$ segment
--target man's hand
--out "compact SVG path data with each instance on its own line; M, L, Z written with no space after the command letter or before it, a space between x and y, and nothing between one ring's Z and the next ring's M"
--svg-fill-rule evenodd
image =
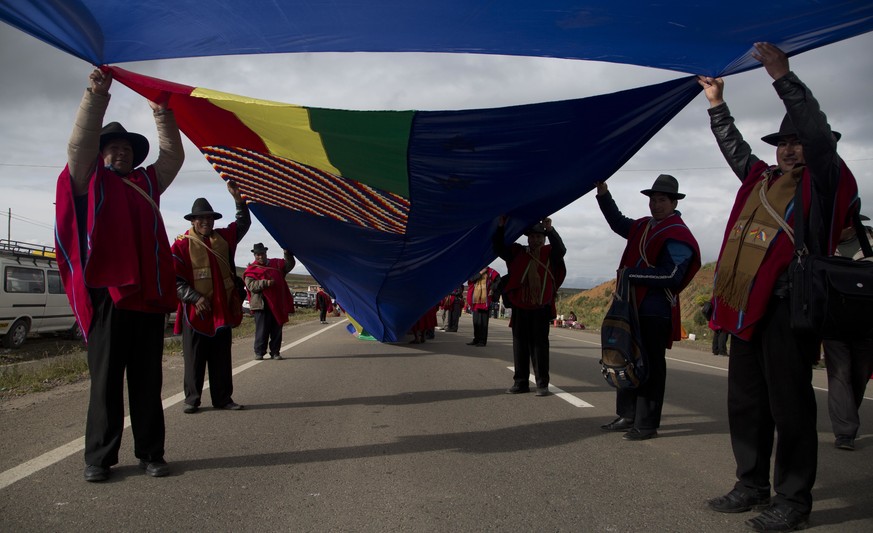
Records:
M546 231L551 231L552 227L552 223L551 218L547 217L541 220L541 222L544 227Z
M703 88L705 96L709 102L711 107L715 107L723 103L724 80L721 78L715 78L703 76L698 76L698 83Z
M103 95L105 96L109 94L109 89L112 83L113 78L111 72L104 72L98 68L93 70L89 77L91 93Z
M777 80L783 77L790 71L788 58L782 50L772 44L764 42L759 42L754 44L755 51L752 52L751 56L760 61L772 79Z
M211 309L211 305L208 299L203 296L201 296L194 305L198 313L209 312Z
M599 181L598 182L594 182L597 191L596 195L599 196L606 194L608 191L608 187L606 183L607 182Z
M236 203L241 203L244 201L240 193L238 186L235 181L231 180L227 180L227 189L231 195L234 199Z
M164 113L168 108L165 101L161 103L156 102L149 100L148 103L154 114L158 115Z

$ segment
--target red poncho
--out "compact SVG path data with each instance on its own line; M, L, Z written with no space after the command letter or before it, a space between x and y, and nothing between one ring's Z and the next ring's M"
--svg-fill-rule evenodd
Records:
M288 322L288 315L295 312L293 300L284 277L285 259L268 259L266 265L261 265L257 263L252 263L246 268L243 277L258 280L264 280L268 279L274 281L271 285L260 292L267 306L279 324L284 324Z
M77 220L70 173L67 167L59 175L56 192L56 243L58 264L65 290L80 327L87 339L90 328L93 310L88 288L107 288L116 308L157 313L170 313L176 308L175 278L167 234L160 214L140 192L122 181L120 176L98 164L89 185L87 221ZM136 169L125 177L136 185L159 205L159 191L154 167ZM79 224L85 222L88 242L83 261L78 230Z

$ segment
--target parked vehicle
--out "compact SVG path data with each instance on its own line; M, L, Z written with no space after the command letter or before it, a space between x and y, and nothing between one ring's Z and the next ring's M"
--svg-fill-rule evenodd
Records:
M0 333L2 345L7 348L19 348L30 333L64 333L76 339L82 336L64 290L55 258L55 250L51 247L7 240L0 240Z
M293 300L295 307L312 307L314 304L314 298L311 298L309 292L299 291L293 293Z

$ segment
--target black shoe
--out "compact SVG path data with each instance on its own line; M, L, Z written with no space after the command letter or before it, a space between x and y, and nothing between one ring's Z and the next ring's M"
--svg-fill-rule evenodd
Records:
M657 437L657 431L653 429L647 430L641 430L636 428L632 428L623 435L623 440L636 441L647 440L652 438Z
M486 343L482 342L475 344L475 346L480 347L485 347L486 345Z
M529 393L530 391L529 387L523 387L515 383L512 387L507 390L506 391L507 394L514 394Z
M756 531L767 532L793 531L806 528L809 524L809 513L804 513L786 504L773 504L765 509L760 515L745 522L746 526Z
M714 511L725 513L737 513L746 512L754 509L758 511L762 510L770 505L770 498L769 494L756 494L735 488L725 495L709 500L707 505Z
M99 482L107 480L110 476L110 469L111 468L97 465L87 465L84 471L84 479L89 482Z
M284 358L279 354L274 354L276 355L271 355L271 359L274 360L281 360Z
M257 360L263 360L264 358L264 356L262 355L255 355L254 359Z
M220 407L216 407L219 409L226 410L242 410L244 407L232 401L230 401L230 402Z
M162 459L151 461L140 460L139 464L139 468L145 470L146 474L152 477L163 477L169 475L170 469L167 463Z
M854 438L846 436L837 436L834 444L835 448L844 450L855 451Z
M540 397L548 396L550 393L548 387L538 387L536 391L535 396Z
M193 414L197 412L198 412L199 408L198 406L186 404L183 410L184 413L189 414Z
M607 431L621 431L625 432L630 430L633 426L633 419L629 418L619 417L609 423L600 426L601 429Z
M479 343L475 340L472 341L465 344L472 346L477 344Z

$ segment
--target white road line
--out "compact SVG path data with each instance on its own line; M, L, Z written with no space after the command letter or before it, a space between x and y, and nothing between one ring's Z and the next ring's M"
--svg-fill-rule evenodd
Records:
M33 459L27 461L0 474L0 490L15 482L84 450L86 440L83 436ZM344 319L328 327L319 330L305 337L284 346L279 351L283 352L294 347L347 321ZM165 410L184 400L184 393L179 393L163 400L162 405ZM235 368L231 374L235 375L263 361L251 361ZM129 415L124 420L124 429L128 428L131 424ZM203 390L209 389L209 383L207 379L204 383Z
M309 335L291 343L281 347L280 352L284 352L314 337L323 333L328 330L340 325L348 321L348 319L344 319L327 327L317 331Z
M552 394L576 407L584 408L593 407L594 406L551 384L547 387ZM535 379L530 379L530 383L536 385ZM514 372L514 367L506 367L510 370Z

